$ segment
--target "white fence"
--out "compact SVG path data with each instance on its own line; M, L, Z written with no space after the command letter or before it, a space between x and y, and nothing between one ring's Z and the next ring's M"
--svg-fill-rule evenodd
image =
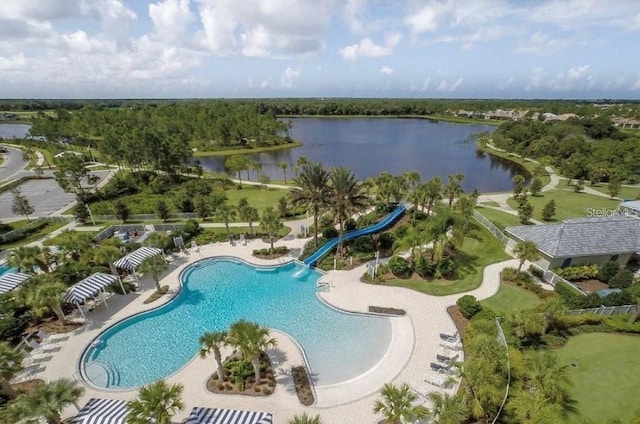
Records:
M552 271L541 267L532 262L531 267L537 270L533 273L534 275L541 274L544 281L555 287L558 282L562 282L566 284L574 289L583 295L588 295L584 291L571 282L558 275Z
M639 309L638 305L624 305L620 306L612 306L608 307L602 306L598 308L593 308L574 310L568 311L568 314L573 315L590 314L605 315L610 316L614 315L629 314L638 313Z
M515 248L517 242L507 236L492 222L478 211L474 210L473 215L476 220L488 230L499 240L505 245L511 249Z
M153 214L133 214L128 216L128 220L138 221L142 221L155 220L159 219L157 215ZM121 219L114 215L94 215L93 218L97 221L104 221L108 222L113 221L121 221ZM172 213L168 218L193 219L197 218L197 213Z

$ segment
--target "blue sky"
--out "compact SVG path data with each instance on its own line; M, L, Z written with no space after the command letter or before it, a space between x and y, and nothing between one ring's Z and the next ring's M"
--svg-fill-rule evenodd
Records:
M567 98L640 98L640 61L637 56L640 43L640 0L521 0L115 0L14 0L0 2L0 98L264 97Z

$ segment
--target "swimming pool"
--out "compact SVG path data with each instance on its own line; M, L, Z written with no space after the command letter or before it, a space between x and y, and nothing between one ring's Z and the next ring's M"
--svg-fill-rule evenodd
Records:
M240 318L255 321L264 326L282 331L292 336L303 349L317 385L335 384L354 378L371 368L381 359L391 343L391 319L383 317L346 313L327 306L316 295L316 283L321 274L296 263L270 268L259 268L231 258L215 258L204 260L187 268L182 275L182 290L176 298L162 307L127 319L106 330L86 350L80 362L82 374L86 380L99 387L122 388L138 387L173 374L193 358L199 351L198 338L206 331L223 331Z
M3 265L0 265L0 276L1 276L8 273L15 272L18 270L15 268L13 268L5 264L1 264Z

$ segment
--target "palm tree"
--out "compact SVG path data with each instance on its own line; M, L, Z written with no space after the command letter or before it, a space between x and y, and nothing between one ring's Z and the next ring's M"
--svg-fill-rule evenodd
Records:
M200 357L204 358L213 351L215 362L216 360L218 371L218 376L221 381L225 381L225 373L222 362L222 358L220 349L227 345L228 336L227 332L206 332L200 337L199 342L202 346L200 353Z
M113 275L118 275L118 271L114 264L122 255L122 252L117 247L107 245L103 245L93 251L93 261L97 264L108 264L110 271ZM155 234L161 234L159 233L152 233ZM145 242L149 239L147 238Z
M23 422L36 423L43 419L49 424L62 424L61 412L66 408L72 404L77 406L77 402L84 392L84 388L76 386L74 382L68 379L61 379L48 383L44 383L38 386L32 392L19 394L14 401L6 408L5 417L9 422Z
M303 415L297 415L288 421L288 424L323 424L323 422L319 415L311 416L310 416L305 413L301 414Z
M216 218L220 220L224 223L227 232L227 236L231 235L230 233L229 224L236 216L236 212L235 208L230 205L223 204L218 207L216 214Z
M467 410L462 399L458 396L452 396L447 393L435 392L428 393L428 398L431 403L431 409L429 412L429 417L435 422L439 424L458 424L464 421L467 417Z
M313 213L314 221L314 236L315 246L318 247L318 217L320 212L329 202L329 187L328 189L329 174L320 163L310 163L306 162L301 165L296 178L294 180L295 185L299 187L299 190L291 190L290 195L292 199L292 204L296 206L304 206Z
M289 164L288 163L283 161L284 162L279 162L277 165L278 168L283 171L284 181L285 184L287 184L287 176L286 172L289 166Z
M268 235L270 243L270 252L273 253L274 251L274 239L279 230L284 227L278 215L271 206L264 210L260 219L260 223L262 230L266 232Z
M518 390L509 400L508 407L514 417L518 423L527 424L541 424L561 422L565 421L558 405L548 401L542 393L535 391Z
M172 418L176 413L184 408L182 400L182 396L184 388L181 384L168 385L164 380L159 380L154 383L140 388L138 398L127 403L130 412L127 418L127 424L147 424L151 422L158 424L170 424Z
M454 220L449 210L441 207L436 215L431 218L427 226L427 232L430 238L433 242L432 255L432 261L437 264L441 259L444 252L444 248L447 238L447 233L454 224Z
M449 208L451 209L454 198L460 195L464 192L462 186L462 181L464 180L464 176L465 175L461 174L448 175L448 182L444 188L444 192L448 199Z
M572 384L572 380L568 373L568 367L559 363L557 355L548 351L533 351L524 359L528 370L527 375L530 390L537 390L544 394L547 401L558 404L562 404L564 400L568 398L568 391Z
M62 310L63 300L63 296L67 289L67 286L59 280L57 276L53 274L38 274L30 278L25 286L21 289L21 293L24 297L24 301L26 305L31 307L33 313L37 318L50 311L54 312L60 322L67 322Z
M413 191L414 190L418 187L420 183L422 178L420 174L416 171L408 171L403 174L403 177L409 189Z
M38 246L22 246L12 250L8 260L9 265L17 268L22 272L33 273L35 267L38 267L41 271L46 273L50 271L50 264L53 257L49 248L48 247L42 248Z
M10 382L13 377L22 371L23 367L22 368L23 353L21 350L17 350L6 341L2 341L0 344L0 385L3 393L12 398L16 396L16 392L11 386Z
M546 333L547 323L545 316L530 309L522 309L520 310L514 310L510 316L510 320L514 335L521 339L530 339L538 337Z
M164 258L160 255L154 255L144 260L140 265L138 269L142 273L151 275L153 279L156 286L156 292L161 295L162 289L159 282L161 274L167 269L168 265Z
M416 248L423 242L424 238L424 233L421 228L414 226L410 226L407 230L406 234L402 239L398 240L398 247L402 249L409 249L410 251L409 261L412 265L415 261L416 257Z
M393 176L389 172L383 171L374 179L377 188L377 192L379 196L382 200L385 206L388 207L390 203L390 199L393 194Z
M428 207L427 214L429 215L433 207L436 203L442 199L443 183L440 177L433 177L425 183L424 187L426 200Z
M428 415L428 410L421 405L415 406L414 402L418 399L418 395L412 391L409 385L405 383L398 387L388 383L386 383L381 391L382 399L375 400L374 407L374 412L382 414L387 424L400 424L405 421L409 421L421 418L426 418Z
M513 250L514 253L519 260L518 274L520 273L525 261L534 262L540 258L540 254L535 243L531 241L519 241Z
M260 181L261 177L261 173L263 166L261 162L257 161L254 161L250 163L251 170L252 169L256 171L256 180L259 181Z
M228 336L228 344L237 347L243 359L250 360L254 369L255 381L256 386L260 384L260 353L268 348L276 346L277 342L275 338L270 338L269 328L263 327L256 323L240 320L231 325Z
M350 217L353 213L362 211L369 205L368 198L365 193L361 182L357 180L355 176L349 168L345 167L332 167L330 175L331 188L330 201L330 206L338 220L339 226L339 246L338 251L342 255L342 238L344 231L344 221Z

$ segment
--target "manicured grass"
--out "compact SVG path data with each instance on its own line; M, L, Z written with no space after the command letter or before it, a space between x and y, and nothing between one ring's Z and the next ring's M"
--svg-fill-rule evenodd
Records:
M526 309L530 309L535 307L541 303L540 299L534 294L524 289L514 285L501 283L497 293L493 296L480 302L482 305L489 308L498 313L508 313L515 310Z
M500 206L498 202L493 201L489 200L490 201L479 202L480 205L492 206L493 207L498 207Z
M14 229L17 229L22 227L28 224L29 222L28 220L24 219L23 220L15 221L8 224L9 225ZM33 221L33 220L34 219L30 220Z
M530 203L534 208L533 219L542 220L541 212L545 204L554 198L556 205L556 211L555 220L560 221L567 218L580 217L588 217L590 210L595 211L604 209L609 210L615 210L620 202L603 197L585 193L575 193L571 187L567 187L561 184L556 190L541 193L539 196L531 196L528 198ZM512 208L517 209L518 203L511 197L507 202Z
M269 146L249 148L239 149L231 149L208 151L198 151L194 152L194 157L226 156L238 154L252 154L271 151L274 151L292 148L299 147L303 145L303 143L299 141L294 141L290 143L274 146Z
M518 216L514 215L498 210L487 208L476 208L477 212L478 212L484 216L492 222L499 228L503 230L505 227L512 226L521 225L520 221Z
M569 393L577 400L577 407L585 417L598 423L603 423L611 418L620 418L623 422L627 422L638 407L640 392L640 337L636 336L596 333L573 336L564 347L556 351L561 364L568 365L570 375L574 383ZM570 422L579 423L579 419L575 418ZM574 362L577 366L571 366Z
M630 187L622 186L619 193L617 197L624 199L630 199L632 200L640 198L640 187ZM608 184L604 183L600 183L595 186L588 186L591 188L607 195L609 195L608 190Z
M241 198L246 197L250 205L256 208L261 212L266 208L270 206L277 207L279 199L284 196L287 196L288 190L283 189L263 188L259 186L243 185L243 188L239 190L237 189L227 190L226 194L228 198L227 204L236 205Z
M8 243L4 244L0 244L0 250L5 250L13 248L22 246L28 244L41 238L66 225L67 225L67 222L49 222L48 225L37 231L29 235L25 238Z
M470 222L472 229L468 231L462 248L455 257L459 278L452 280L441 279L430 281L421 281L396 279L385 282L384 284L393 286L406 287L431 295L446 295L473 290L481 285L484 266L508 259L509 257L504 251L504 245L495 238L484 227L474 222Z

